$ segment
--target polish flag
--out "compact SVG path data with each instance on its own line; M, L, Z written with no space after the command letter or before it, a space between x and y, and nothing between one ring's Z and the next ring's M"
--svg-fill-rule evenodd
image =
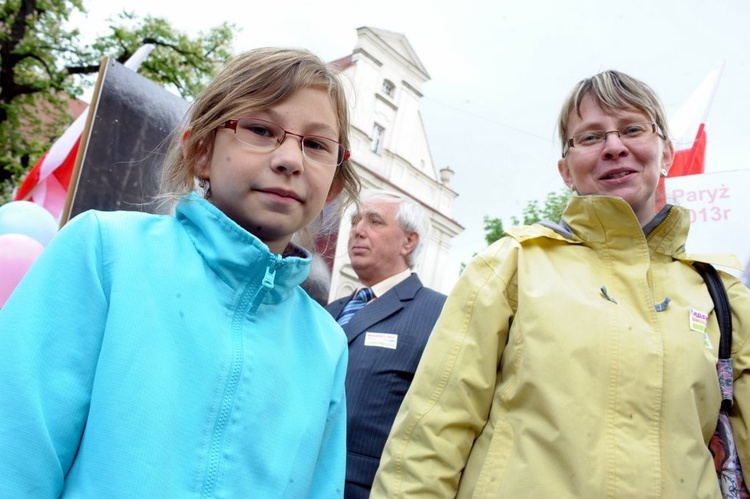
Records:
M667 177L673 177L704 173L705 163L706 138L705 125L723 70L724 63L710 72L684 104L670 120L670 125L675 152L674 160Z
M68 189L88 113L88 106L79 116L53 144L47 153L43 155L29 172L16 193L14 200L24 200L31 201L44 207L59 221L64 208ZM153 44L144 44L124 63L125 67L137 71L143 61L155 47Z

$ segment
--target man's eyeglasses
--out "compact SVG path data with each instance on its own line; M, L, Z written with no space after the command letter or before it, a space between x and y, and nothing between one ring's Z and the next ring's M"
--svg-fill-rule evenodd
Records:
M635 142L648 137L650 133L657 133L663 139L665 138L655 122L638 122L625 125L615 130L608 131L602 130L587 130L576 134L567 140L563 146L562 156L565 157L570 148L575 147L586 149L588 148L601 147L606 141L607 136L614 133L624 142Z
M280 146L288 135L299 137L303 156L307 159L324 166L336 167L350 158L350 151L338 142L332 139L320 136L299 134L288 131L276 124L265 120L254 118L240 118L226 121L222 126L235 132L236 138L241 142L259 151L269 152Z

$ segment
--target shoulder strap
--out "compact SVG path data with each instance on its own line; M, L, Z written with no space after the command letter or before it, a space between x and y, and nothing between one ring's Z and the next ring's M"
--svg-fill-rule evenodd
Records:
M719 359L730 359L732 338L732 329L731 312L728 297L723 283L715 268L712 265L700 262L693 262L693 266L700 273L706 284L710 295L714 303L714 308L719 326L720 332Z

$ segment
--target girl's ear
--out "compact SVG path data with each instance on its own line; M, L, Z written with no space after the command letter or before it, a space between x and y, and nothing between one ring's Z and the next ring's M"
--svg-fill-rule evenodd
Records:
M186 143L189 138L190 138L192 131L189 127L184 130L183 131L180 136L180 143L182 150L183 156L187 156Z
M341 175L336 175L333 179L328 195L326 199L325 205L327 205L334 201L343 190L344 185L344 181Z
M197 155L193 164L193 172L196 177L203 179L208 179L210 175L209 168L209 163L207 159L209 151L205 150L201 150L198 155ZM180 137L180 141L183 157L188 159L189 155L189 152L187 148L187 143L192 133L192 128L186 128L182 133ZM202 149L202 143L199 143L197 146Z

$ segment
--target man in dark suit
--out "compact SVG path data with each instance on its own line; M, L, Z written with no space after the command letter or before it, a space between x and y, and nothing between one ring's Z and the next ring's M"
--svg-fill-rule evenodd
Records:
M342 325L349 341L349 358L346 386L348 419L347 434L347 462L345 499L368 498L373 481L386 440L397 412L412 380L427 340L444 304L446 296L423 286L416 274L412 272L431 225L424 209L412 201L393 193L379 192L366 197L353 218L348 248L351 264L362 286L351 295L332 302L326 308ZM348 302L357 303L364 294L369 300L353 312Z

